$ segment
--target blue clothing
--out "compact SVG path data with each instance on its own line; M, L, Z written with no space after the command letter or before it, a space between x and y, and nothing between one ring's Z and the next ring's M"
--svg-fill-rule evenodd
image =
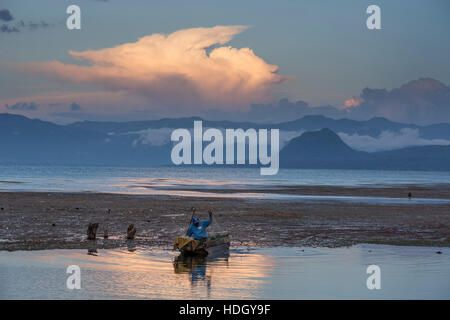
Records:
M188 231L188 235L189 237L193 236L195 240L207 239L207 235L206 228L210 225L211 221L210 219L208 220L200 220L198 226L196 226L192 223L189 227Z

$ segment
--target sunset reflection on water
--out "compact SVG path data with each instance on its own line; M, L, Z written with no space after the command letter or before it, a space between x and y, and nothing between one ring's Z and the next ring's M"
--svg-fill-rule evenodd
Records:
M181 258L177 252L163 248L145 248L131 246L120 249L80 249L0 252L0 299L233 299L438 299L449 299L448 287L450 264L447 248L390 246L384 245L363 245L341 248L290 248L282 247L249 249L245 248L231 248L228 255L205 258ZM367 275L366 267L373 264L380 265L382 272L382 290L368 290L366 286ZM81 271L81 290L67 290L66 283L69 276L66 272L69 265L78 265ZM417 287L422 290L411 290Z
M65 253L61 256L37 256L37 261L55 264L76 264L80 266L83 274L83 279L89 278L83 282L83 288L90 293L98 297L104 296L118 298L182 299L229 299L256 298L261 295L262 286L270 277L275 263L270 256L240 253L230 255L228 254L211 258L181 258L176 252L160 249L145 250L137 249L133 252L124 249L122 250L100 250L92 256L92 250L85 255L78 250L57 250Z

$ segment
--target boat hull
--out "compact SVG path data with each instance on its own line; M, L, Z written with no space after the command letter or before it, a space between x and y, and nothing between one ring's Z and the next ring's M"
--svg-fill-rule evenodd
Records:
M191 238L183 237L177 237L175 241L174 248L179 250L182 254L187 255L197 255L202 256L213 255L219 253L225 252L229 249L230 243L229 234L223 235L218 235L210 237L205 240L195 240Z

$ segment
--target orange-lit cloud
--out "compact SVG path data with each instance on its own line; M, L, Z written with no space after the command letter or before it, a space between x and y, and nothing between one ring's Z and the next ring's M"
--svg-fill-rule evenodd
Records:
M137 42L124 44L111 48L78 52L70 51L70 55L89 65L66 64L58 61L42 62L33 62L20 65L23 70L64 80L75 83L91 83L110 91L119 91L134 95L145 97L151 104L164 105L189 105L199 109L220 108L239 108L248 106L254 102L271 100L271 89L276 85L289 80L290 78L277 74L278 67L267 63L248 48L237 49L230 46L217 46L227 43L237 34L245 30L246 26L218 26L211 28L198 28L179 30L168 35L154 34L140 38Z
M350 108L359 106L362 102L363 100L359 97L352 97L352 98L345 100L344 105L343 104L342 109L348 109Z

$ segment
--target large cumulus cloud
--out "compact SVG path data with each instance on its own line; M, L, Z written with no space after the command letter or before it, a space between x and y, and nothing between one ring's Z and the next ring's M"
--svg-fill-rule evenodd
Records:
M290 78L277 74L278 67L267 63L248 48L237 49L230 46L219 46L228 42L237 34L245 30L246 26L218 26L211 28L198 28L179 30L168 35L154 34L140 38L137 42L124 44L111 48L79 52L69 51L72 56L89 65L66 64L58 61L44 62L34 62L20 65L24 70L76 83L91 83L112 91L119 91L146 97L152 103L163 105L176 105L193 106L200 109L220 108L235 109L248 106L253 102L267 101L271 99L271 89L276 85L289 80Z

